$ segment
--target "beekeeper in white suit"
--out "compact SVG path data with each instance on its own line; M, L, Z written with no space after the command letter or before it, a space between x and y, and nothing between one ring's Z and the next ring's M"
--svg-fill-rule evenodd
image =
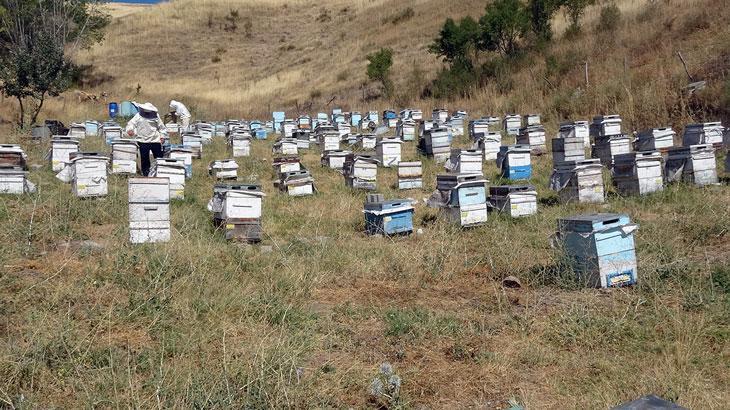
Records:
M170 108L171 112L174 112L177 117L182 131L186 131L188 128L190 123L191 115L189 111L186 106L182 103L171 99L170 104Z
M137 141L140 155L142 176L148 176L150 169L150 152L156 160L163 156L163 145L168 136L166 127L159 116L157 108L152 104L148 102L143 104L132 102L138 110L138 113L127 123L126 130L127 135Z

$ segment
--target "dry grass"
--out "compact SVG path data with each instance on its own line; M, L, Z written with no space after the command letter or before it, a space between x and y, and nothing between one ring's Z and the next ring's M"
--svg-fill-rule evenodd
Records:
M538 158L533 179L542 200L539 215L517 221L491 214L488 225L463 231L442 223L435 211L418 204L414 221L424 234L392 239L365 237L362 210L364 194L346 189L340 174L320 168L317 150L303 154L305 164L314 172L320 195L292 200L272 189L271 142L254 142L252 158L238 159L242 179L264 184L264 247L229 244L213 228L206 207L212 184L204 169L208 161L227 157L222 141L205 148L186 187L186 199L172 205L173 240L165 245L133 246L126 242L126 179L112 177L107 199L79 201L46 167L31 174L41 191L34 196L0 197L0 398L6 407L74 408L81 407L369 407L368 386L381 362L390 361L403 380L404 406L420 408L505 408L512 397L530 409L606 408L647 393L659 394L690 408L730 408L728 317L730 313L730 247L727 185L700 189L679 185L645 198L622 198L612 192L606 205L555 205L555 194L547 189L551 158ZM480 15L484 1L441 2L434 0L406 1L386 9L387 1L178 1L151 7L114 9L115 21L104 44L76 57L116 78L91 92L109 91L111 100L134 98L165 107L170 97L189 102L197 118L268 116L271 110L305 104L318 89L311 111L318 111L335 94L337 105L350 109L385 108L391 101L360 101L366 54L386 44L396 49L395 81L404 82L414 63L431 77L442 65L423 51L446 16ZM728 25L716 23L728 13L718 0L667 1L649 10L644 2L619 1L625 23L611 40L591 34L598 11L588 10L583 38L558 41L545 52L569 63L571 55L590 60L591 86L583 91L581 67L569 67L560 75L548 76L544 55L531 55L511 73L512 90L500 92L496 80L466 98L448 102L413 99L412 104L426 110L443 105L477 114L540 111L551 128L562 117L584 118L599 112L619 112L629 128L682 123L711 114L677 92L686 80L674 52L681 49L693 72L714 74L707 62L727 53ZM549 240L559 216L598 211L626 212L642 226L637 235L640 285L608 292L580 288L562 268ZM102 104L80 103L69 93L49 103L48 116L67 121L106 116ZM441 167L424 158L426 189L406 193L419 201L431 191ZM379 190L389 197L404 195L394 190L395 170L379 170ZM414 7L415 17L396 26L382 21L404 7ZM217 25L231 9L238 9L241 20L234 34ZM67 249L62 242L87 239L100 243L104 251ZM526 284L521 290L502 289L500 279L515 274ZM33 163L41 163L47 147L24 142ZM499 183L495 164L485 164L486 178ZM83 149L108 151L99 141L86 140ZM11 103L0 99L0 116L10 119ZM254 30L248 39L242 24L251 15ZM416 159L415 146L408 142L404 157ZM21 136L6 134L2 142L19 141ZM554 24L560 33L565 26L560 15ZM328 9L330 21L315 21ZM210 60L223 47L219 64ZM208 29L208 13L216 23Z
M679 185L647 198L622 198L612 194L606 205L548 205L554 194L546 189L550 158L537 159L535 179L542 201L539 215L518 221L492 214L488 225L463 232L432 218L437 213L418 204L414 224L424 229L423 235L390 239L365 237L361 210L364 195L345 188L341 175L319 167L317 150L304 154L304 163L313 171L321 194L296 200L277 193L271 185L270 142L255 142L252 158L239 159L241 179L261 182L267 194L264 212L265 244L273 250L226 243L212 227L205 207L213 184L204 171L207 161L227 156L219 140L207 148L186 188L186 200L172 205L174 236L170 243L151 246L129 246L126 236L126 180L112 177L109 197L101 200L78 200L45 169L32 173L40 189L39 195L0 199L2 247L0 251L2 324L0 397L16 405L47 407L117 406L362 407L368 404L367 387L381 361L390 361L403 379L403 400L410 407L503 408L511 397L531 408L606 408L650 391L673 399L690 408L726 408L729 402L727 369L728 265L728 186L699 189ZM641 285L611 292L581 289L559 270L559 256L547 245L557 217L591 211L627 212L641 227L637 238ZM406 193L419 201L432 189L439 166L426 159L425 190ZM102 252L66 249L58 243L88 238L105 246ZM394 198L395 171L380 169L380 191ZM499 280L506 275L518 275L526 285L520 290L502 289ZM32 163L40 163L46 146L28 146ZM492 162L486 165L487 177L498 183L497 170ZM88 140L83 148L106 150L101 143ZM406 158L417 157L412 143L406 145Z

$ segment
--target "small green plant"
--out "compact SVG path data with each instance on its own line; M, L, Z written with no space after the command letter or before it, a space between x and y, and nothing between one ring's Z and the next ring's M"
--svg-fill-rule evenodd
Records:
M400 392L402 380L395 372L392 366L386 362L379 367L378 373L372 381L370 387L370 393L372 401L377 405L383 408L400 408L402 404Z
M393 84L390 78L390 72L393 62L393 51L389 48L381 48L380 50L374 53L367 55L367 59L369 63L367 67L367 74L369 79L373 81L379 81L382 85L386 96L391 96L393 89Z
M621 12L618 6L614 3L610 3L602 8L601 11L598 24L597 29L602 32L613 32L617 29L621 22Z

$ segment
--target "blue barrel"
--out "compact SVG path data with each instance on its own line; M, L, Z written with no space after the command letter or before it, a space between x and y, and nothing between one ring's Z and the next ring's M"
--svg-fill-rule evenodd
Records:
M111 118L116 118L116 117L118 114L118 103L114 102L110 102L108 106L109 116Z

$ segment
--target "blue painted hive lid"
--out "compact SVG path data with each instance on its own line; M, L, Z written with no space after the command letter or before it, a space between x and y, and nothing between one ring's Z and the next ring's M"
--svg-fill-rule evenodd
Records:
M591 233L607 229L619 227L630 223L630 218L627 214L605 213L597 213L595 214L587 214L579 215L558 219L558 230L562 232Z
M364 205L364 211L389 212L399 212L403 211L412 210L413 208L410 200L404 199L394 199L390 200L386 200L377 202L366 202Z

